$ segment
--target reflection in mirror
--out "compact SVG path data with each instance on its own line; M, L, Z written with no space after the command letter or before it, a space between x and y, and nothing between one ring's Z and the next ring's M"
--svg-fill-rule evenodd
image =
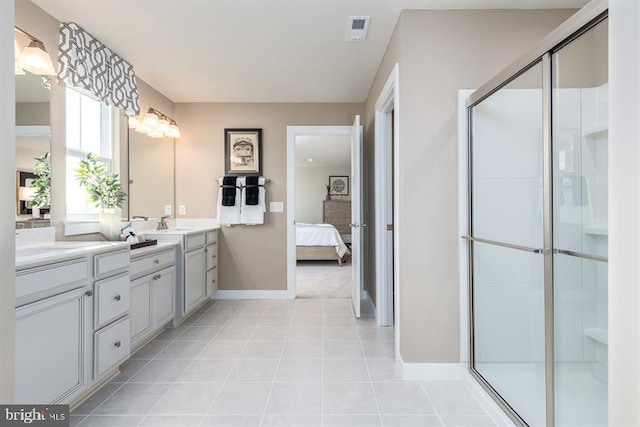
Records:
M16 210L17 227L24 227L47 226L49 221L42 221L36 220L41 216L49 216L49 206L43 206L39 209L33 209L32 201L36 191L30 185L37 176L33 174L39 159L49 155L50 149L50 137L51 133L50 120L50 91L45 85L46 80L39 76L28 73L15 76L16 88Z
M130 129L129 130L129 218L136 216L144 216L152 218L157 218L163 215L174 215L173 209L174 199L174 138L153 138Z

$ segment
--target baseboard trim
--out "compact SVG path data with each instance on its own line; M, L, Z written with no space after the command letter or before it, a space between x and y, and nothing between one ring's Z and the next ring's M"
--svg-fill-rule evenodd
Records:
M468 371L467 361L466 363L461 363L460 367L462 374L462 382L481 406L498 426L504 426L513 427L516 425L513 422L500 407L482 387L473 377Z
M402 363L403 380L408 381L460 381L462 378L461 368L459 363Z
M260 299L264 300L277 299L295 299L295 296L288 290L275 291L265 290L217 290L213 299Z

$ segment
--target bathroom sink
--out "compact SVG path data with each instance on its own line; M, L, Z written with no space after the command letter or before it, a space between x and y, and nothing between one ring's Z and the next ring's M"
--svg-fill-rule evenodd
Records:
M62 250L68 250L68 248L56 247L28 247L26 248L20 248L16 249L16 255L21 256L33 256L40 255Z

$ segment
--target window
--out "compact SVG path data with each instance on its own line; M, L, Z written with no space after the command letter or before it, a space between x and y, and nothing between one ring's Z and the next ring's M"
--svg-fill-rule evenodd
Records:
M89 202L85 192L75 177L75 171L81 159L85 158L88 153L96 154L101 162L105 163L110 171L118 167L115 163L117 147L114 129L117 129L117 116L112 108L71 88L67 88L66 93L66 207L67 219L78 220L95 218L99 210L94 204Z

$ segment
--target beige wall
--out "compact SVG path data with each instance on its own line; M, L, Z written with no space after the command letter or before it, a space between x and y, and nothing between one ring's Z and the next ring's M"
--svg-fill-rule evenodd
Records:
M531 10L476 10L472 11L403 11L387 53L378 73L366 104L367 119L366 144L372 151L373 111L375 102L394 62L400 62L400 140L399 165L400 191L397 196L400 207L399 225L400 255L400 353L405 362L446 363L459 362L459 308L457 207L457 90L476 88L522 54L572 14L572 10L535 11Z
M50 102L20 102L16 104L16 125L50 125Z
M299 104L193 103L175 104L175 119L178 123L183 137L176 142L176 205L185 205L188 218L215 217L218 187L216 179L224 175L224 128L263 128L263 175L272 180L267 186L267 204L272 201L286 202L287 180L287 126L322 125L351 125L355 115L363 112L363 104ZM286 209L290 208L285 204L285 213L266 213L264 226L236 226L221 229L222 238L219 249L220 270L220 288L224 290L285 290L287 286L286 277Z
M326 199L327 191L325 186L328 185L329 176L350 176L351 171L349 165L345 166L308 166L296 168L296 222L307 223L323 223L323 201ZM350 200L350 196L332 196L332 200Z
M14 370L15 364L14 355L15 313L14 309L15 293L14 273L15 245L15 167L14 163L15 149L14 141L15 119L15 100L13 60L13 45L14 5L13 0L0 1L0 94L0 133L1 137L0 150L0 275L2 279L0 290L0 403L12 403L14 399Z

